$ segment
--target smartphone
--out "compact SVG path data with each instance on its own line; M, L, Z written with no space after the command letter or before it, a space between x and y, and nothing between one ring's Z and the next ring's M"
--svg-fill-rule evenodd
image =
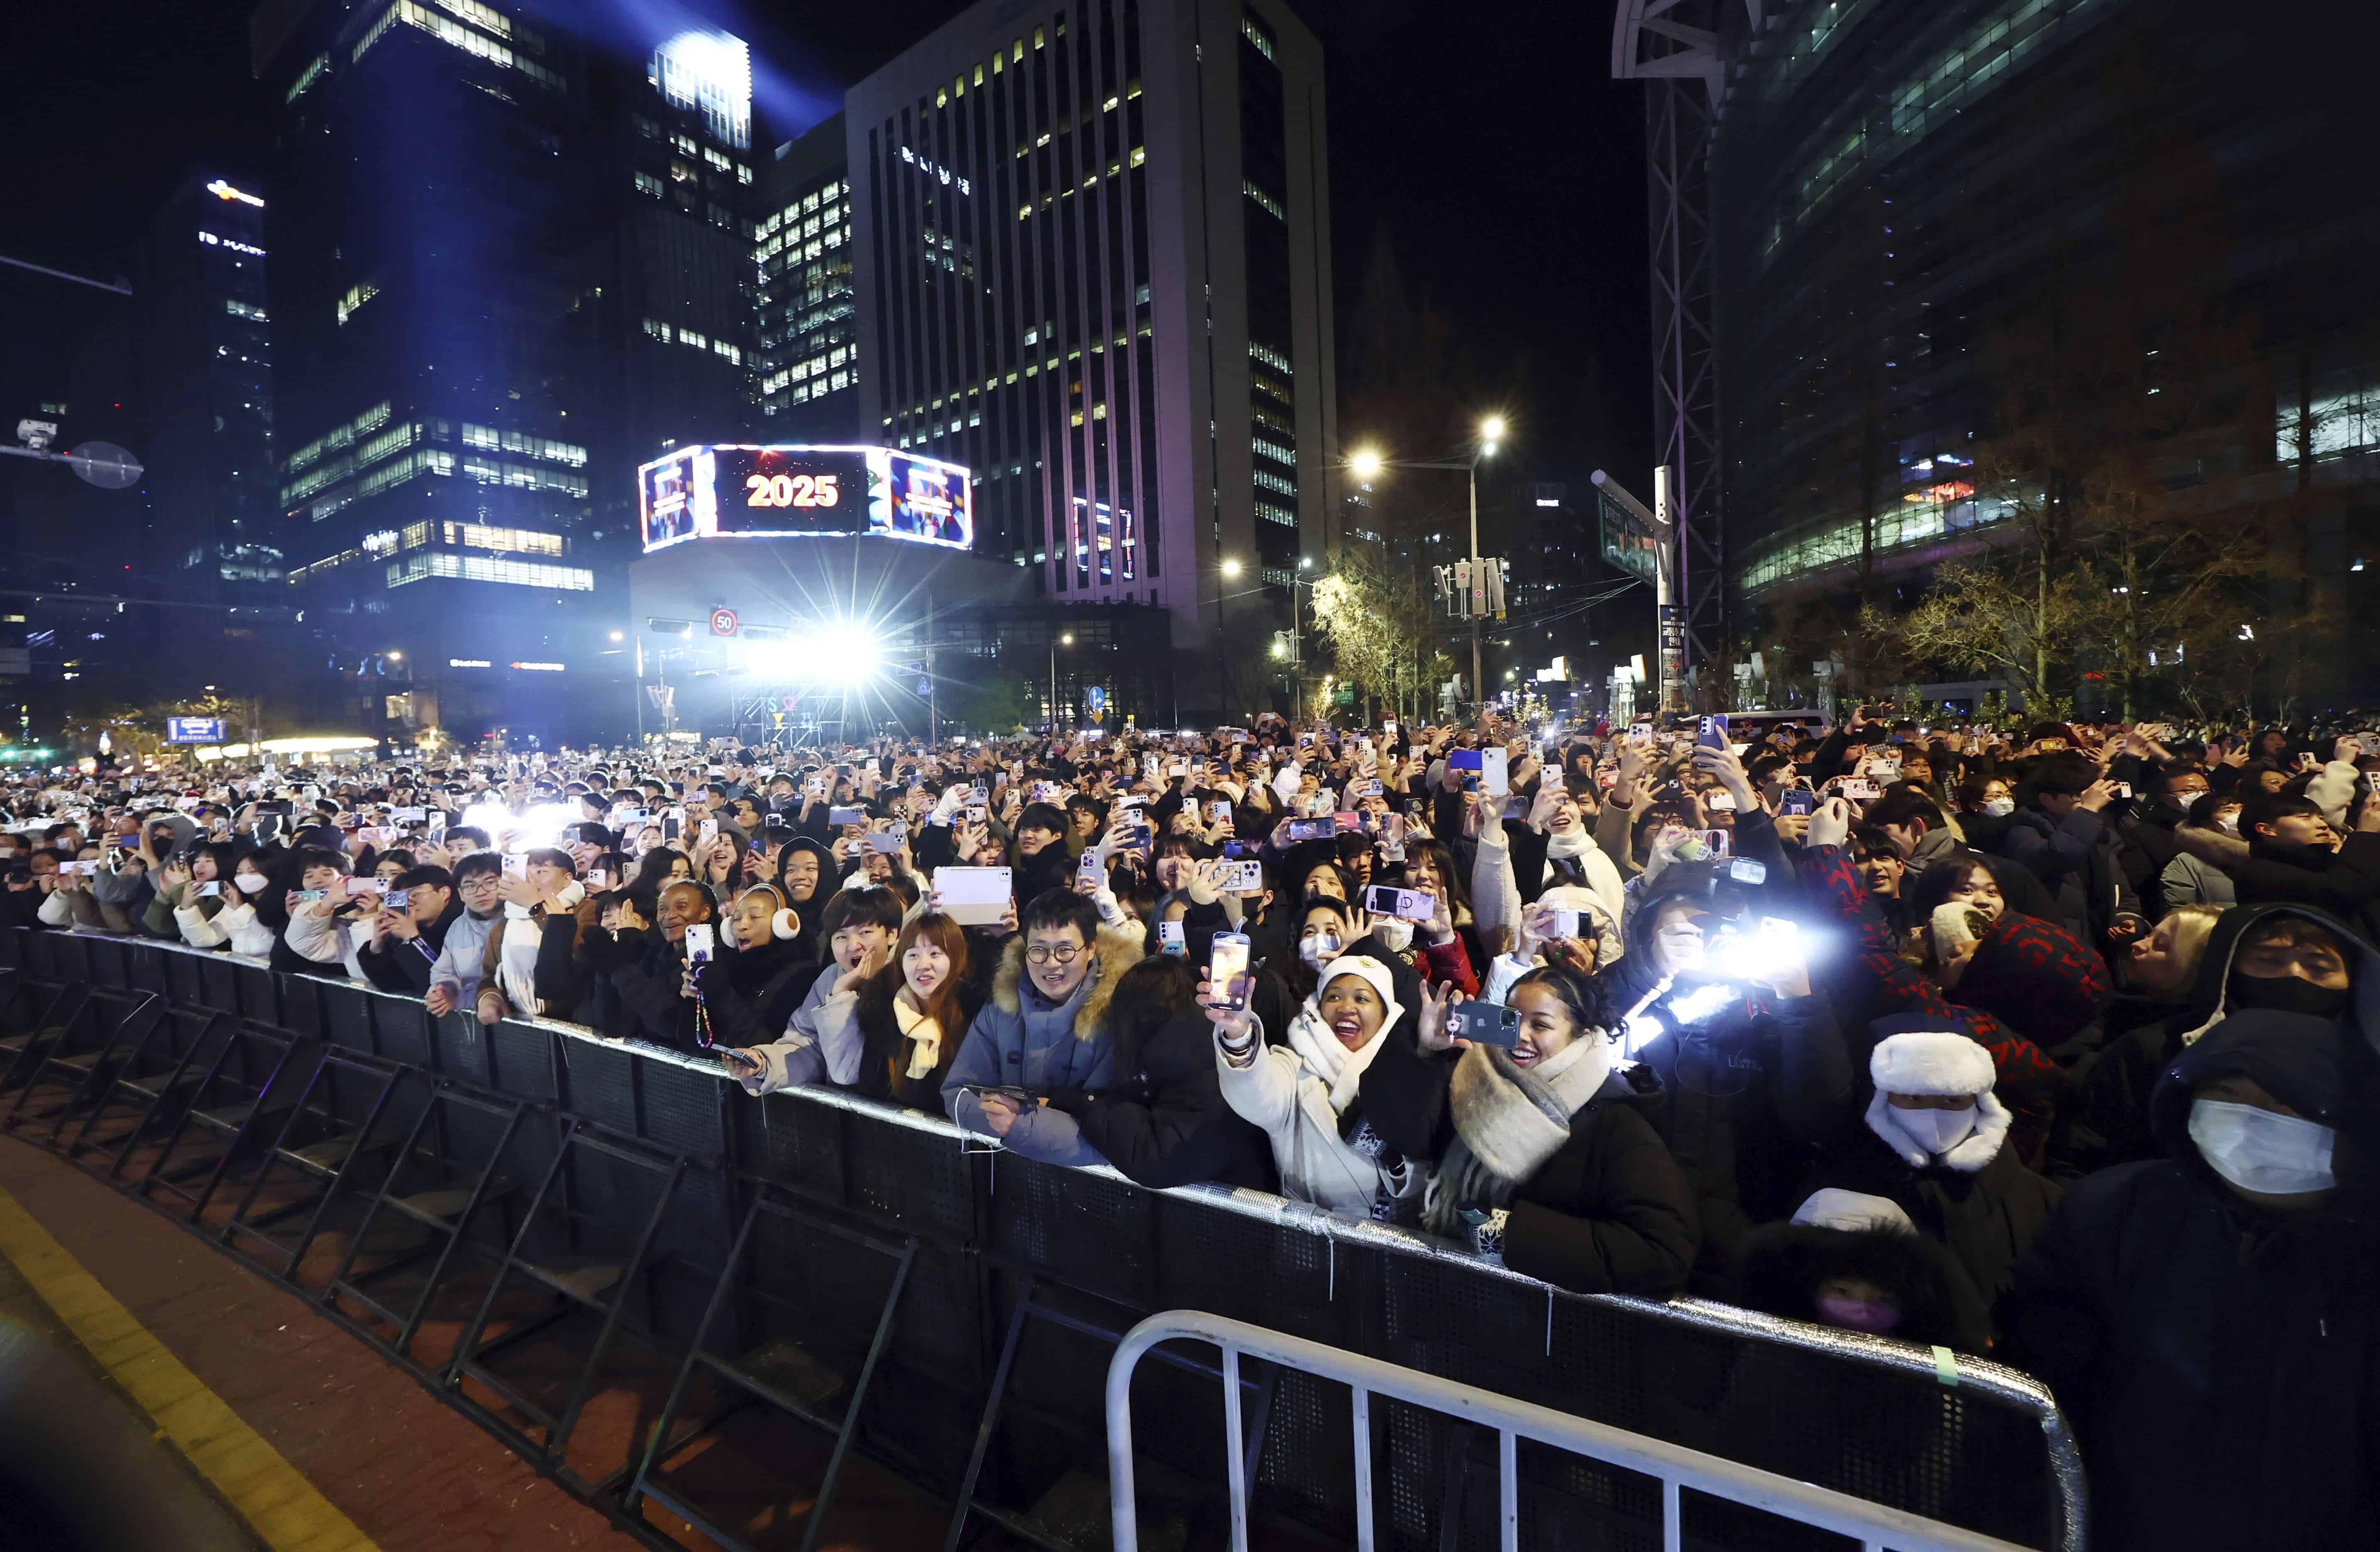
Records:
M1703 794L1703 802L1706 810L1713 812L1734 812L1738 808L1733 794L1721 790L1713 790Z
M1703 845L1707 856L1725 857L1731 854L1731 831L1725 830L1707 830L1692 832Z
M1211 940L1208 979L1218 1000L1208 1005L1240 1012L1247 1007L1249 995L1250 939L1244 933L1218 934Z
M686 926L683 931L688 964L708 964L711 959L714 946L712 927L706 923L694 923Z
M1385 861L1402 862L1406 856L1405 843L1406 820L1402 814L1391 813L1382 818L1380 848L1382 856Z
M1218 887L1224 892L1234 894L1253 894L1264 889L1262 862L1250 860L1229 863L1222 870Z
M1382 738L1384 742L1393 743L1398 736L1399 723L1393 721L1387 721L1382 724Z
M1508 752L1501 748L1480 749L1481 772L1476 790L1489 795L1505 796L1509 792ZM1466 791L1471 789L1466 782Z
M1336 819L1331 818L1290 820L1288 828L1288 839L1294 843L1332 838L1337 832Z
M1447 1016L1448 1034L1454 1037L1511 1049L1519 1043L1520 1016L1517 1010L1509 1006L1482 1000L1467 1000L1449 1010Z
M1857 801L1874 801L1881 795L1881 790L1875 782L1860 778L1851 778L1841 781L1839 788L1840 796Z
M1552 908L1554 936L1560 939L1575 939L1578 935L1579 912L1572 908Z
M1868 774L1878 782L1887 784L1896 782L1900 779L1901 766L1898 760L1880 760L1871 762Z
M1352 795L1358 798L1384 796L1384 787L1380 781L1374 779L1356 782Z
M1695 743L1701 746L1730 750L1732 746L1729 733L1728 717L1726 713L1712 713L1700 718Z
M609 888L609 875L602 869L590 868L584 873L582 879L583 885L590 892L602 891Z
M322 890L302 890L298 891L298 898L301 903L310 903L323 901L327 896L327 891Z
M2127 782L2113 783L2114 795L2119 798L2129 799L2133 795L2131 784Z
M526 879L528 857L523 854L506 854L503 859L503 870L505 877L517 879Z
M1367 890L1366 908L1370 913L1417 922L1429 921L1436 914L1437 899L1427 891L1390 886L1374 885Z
M1232 819L1233 816L1232 805L1227 798L1211 801L1209 807L1210 821L1220 822Z
M1186 940L1183 923L1179 921L1160 921L1158 925L1160 952L1165 955L1186 956Z
M118 835L114 842L115 846L123 850L137 850L140 844L140 837L137 833L128 835Z
M1461 770L1479 771L1484 768L1484 750L1455 748L1448 753L1446 762L1449 768Z
M1101 884L1106 882L1101 858L1097 849L1085 851L1078 863L1078 877Z
M1814 812L1816 795L1804 788L1791 788L1782 793L1779 801L1779 814L1785 816L1808 816Z
M868 821L867 810L862 807L834 806L830 809L829 823L836 826L850 825L865 825Z
M368 895L385 895L388 888L388 880L375 877L366 878L350 878L346 882L346 892L348 899L357 899Z

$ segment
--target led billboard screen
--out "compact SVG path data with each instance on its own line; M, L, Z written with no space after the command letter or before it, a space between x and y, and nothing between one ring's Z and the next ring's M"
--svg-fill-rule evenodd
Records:
M972 546L973 529L969 471L934 459L879 447L705 444L684 447L638 469L643 549L648 552L698 537L796 537L828 535L871 535L963 549Z

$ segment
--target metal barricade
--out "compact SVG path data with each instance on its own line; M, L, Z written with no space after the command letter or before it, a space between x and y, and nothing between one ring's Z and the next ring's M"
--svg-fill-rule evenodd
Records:
M2075 1444L2046 1389L2008 1367L1712 1303L1571 1294L1422 1234L1330 1216L1261 1192L1208 1186L1148 1191L1110 1170L1070 1170L966 1148L947 1122L820 1088L747 1099L714 1061L554 1023L430 1018L419 1000L176 944L20 930L0 931L0 1071L33 1072L30 1044L92 988L150 991L169 1004L161 1029L98 1084L67 1154L141 1195L187 1172L193 1199L277 1138L298 1151L319 1139L264 1129L252 1112L286 1105L319 1060L401 1068L431 1099L370 1122L369 1103L335 1110L386 1158L323 1222L330 1285L292 1267L263 1270L374 1340L449 1400L453 1354L409 1352L430 1308L442 1331L479 1307L483 1267L521 1228L512 1208L550 1166L551 1138L568 1118L689 1165L650 1230L647 1305L670 1315L668 1384L709 1305L781 1290L819 1304L786 1319L833 1322L849 1290L822 1284L769 1214L756 1230L738 1176L780 1196L780 1206L877 1242L912 1246L898 1319L883 1332L874 1388L905 1401L843 1414L847 1446L951 1503L1048 1546L1107 1514L1096 1484L1111 1447L1099 1377L1118 1338L1157 1310L1196 1308L1204 1321L1459 1388L1672 1461L1718 1462L1725 1473L1658 1485L1599 1449L1569 1455L1532 1443L1521 1458L1535 1515L1585 1514L1599 1545L1648 1543L1685 1486L1688 1545L1742 1545L1728 1526L1758 1519L1702 1481L1784 1482L1926 1534L1894 1547L2028 1546L2081 1552L2084 1490ZM1243 1403L1206 1361L1166 1352L1144 1376L1143 1499L1184 1487L1219 1541L1227 1473L1231 1513L1345 1544L1376 1517L1382 1546L1488 1545L1487 1483L1500 1476L1486 1437L1454 1415L1398 1400L1372 1408L1383 1466L1359 1493L1335 1382L1301 1369L1262 1366L1241 1449L1215 1461L1216 1424ZM565 1485L649 1535L628 1506L643 1439L616 1480ZM652 1209L588 1174L585 1211L644 1224ZM190 1134L203 1123L232 1132L219 1158L197 1158ZM741 1228L754 1240L743 1270L719 1271ZM1776 1524L1777 1546L1815 1545L1822 1531ZM280 1048L306 1062L274 1083ZM1025 1315L1038 1334L1010 1340Z
M1518 1552L1521 1522L1517 1451L1520 1439L1532 1439L1660 1480L1665 1552L1680 1552L1682 1541L1682 1492L1705 1493L1859 1540L1871 1552L2024 1552L2016 1545L1470 1386L1242 1322L1188 1310L1149 1316L1125 1335L1110 1364L1105 1391L1113 1552L1137 1552L1139 1539L1130 1384L1138 1361L1160 1341L1193 1339L1220 1348L1232 1552L1245 1552L1249 1545L1239 1364L1245 1355L1350 1386L1358 1549L1375 1548L1372 1398L1386 1396L1494 1431L1498 1438L1500 1545L1503 1552Z

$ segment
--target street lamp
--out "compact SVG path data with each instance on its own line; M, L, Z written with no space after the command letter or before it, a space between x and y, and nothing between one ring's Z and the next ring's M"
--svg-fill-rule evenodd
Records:
M1052 736L1056 734L1059 705L1057 673L1055 662L1055 652L1058 646L1073 646L1075 638L1070 632L1055 637L1050 643L1049 657L1050 692L1050 724Z
M1506 419L1500 415L1488 415L1479 423L1466 460L1389 460L1374 447L1360 448L1350 455L1347 467L1360 477L1370 479L1387 467L1437 469L1465 472L1468 483L1470 573L1474 588L1484 588L1478 543L1476 475L1481 459L1494 456L1509 428ZM1471 681L1476 703L1485 701L1482 675L1482 612L1473 612L1473 671Z
M1241 563L1234 559L1226 559L1221 562L1220 567L1221 575L1228 579L1236 579L1241 574Z

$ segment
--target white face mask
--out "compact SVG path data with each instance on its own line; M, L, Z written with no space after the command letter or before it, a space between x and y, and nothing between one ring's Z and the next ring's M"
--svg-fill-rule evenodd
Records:
M237 873L234 879L235 887L242 892L252 894L261 891L267 887L268 879L263 876L252 873Z
M2013 799L2007 797L1998 797L1985 800L1981 806L1982 812L1989 817L2006 817L2012 814L2015 805Z
M2331 1164L2336 1134L2332 1128L2247 1105L2200 1097L2193 1102L2187 1132L2210 1167L2226 1181L2241 1189L2274 1194L2301 1194L2329 1189L2337 1183Z
M1376 920L1375 933L1391 952L1402 952L1410 945L1413 935L1413 924L1401 918L1382 917Z
M1318 969L1321 965L1337 957L1342 946L1340 940L1335 934L1322 933L1300 941L1298 951L1300 959L1309 966Z
M1930 1154L1939 1157L1961 1142L1973 1131L1978 1114L1976 1107L1972 1104L1961 1109L1893 1109L1892 1115L1895 1122Z
M2215 822L2217 828L2227 833L2235 835L2239 833L2240 824L2240 815L2238 810L2217 813L2215 817Z

